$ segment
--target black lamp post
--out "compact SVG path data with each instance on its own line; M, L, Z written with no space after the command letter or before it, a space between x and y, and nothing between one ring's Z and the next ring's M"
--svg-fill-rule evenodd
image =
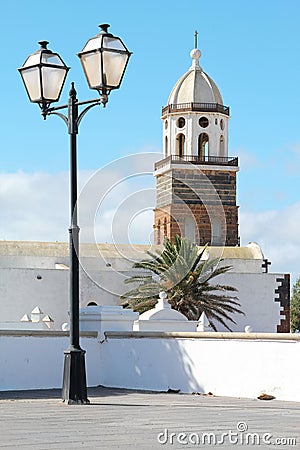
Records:
M74 83L71 83L68 104L51 108L51 103L58 101L69 69L58 54L47 49L48 41L39 41L41 48L28 57L23 65L19 70L29 97L30 101L39 105L44 119L49 115L57 115L63 119L67 126L70 137L70 182L71 224L69 228L70 264L70 347L65 351L62 396L63 401L69 403L89 403L87 395L85 364L85 351L80 347L79 336L79 229L77 217L77 137L79 125L86 112L93 107L101 104L105 107L110 91L119 88L131 54L123 43L121 39L108 32L109 24L102 24L100 33L88 41L79 56L90 88L99 91L100 98L79 102L77 98ZM67 108L67 115L57 111ZM79 109L82 105L86 106L79 114Z

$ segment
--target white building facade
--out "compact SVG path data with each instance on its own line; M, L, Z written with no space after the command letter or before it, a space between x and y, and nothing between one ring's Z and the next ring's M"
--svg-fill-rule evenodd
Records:
M29 315L36 306L53 320L52 328L60 331L63 324L69 321L69 294L68 290L69 276L68 243L18 242L0 241L0 282L1 322L19 322L25 313ZM233 315L236 324L229 324L233 331L243 332L246 326L250 326L253 332L289 332L289 277L282 273L266 273L266 261L260 247L253 243L243 247L210 247L209 252L211 257L222 256L223 260L220 264L231 265L233 270L216 278L214 282L233 286L238 289L237 296L245 315ZM133 260L145 259L148 246L144 245L135 246L136 253L130 246L122 246L122 254L111 244L98 244L99 256L90 251L90 244L81 244L80 294L80 306L85 307L89 305L120 305L120 295L128 290L128 286L123 281L137 272L132 269ZM219 331L223 331L222 326L217 326Z

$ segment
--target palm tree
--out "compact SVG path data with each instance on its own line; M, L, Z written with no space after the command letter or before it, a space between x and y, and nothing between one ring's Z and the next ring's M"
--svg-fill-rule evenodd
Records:
M211 285L210 281L217 276L230 270L231 266L218 266L220 260L216 258L205 261L201 260L206 248L201 249L186 238L175 236L174 244L166 238L163 251L156 250L156 254L149 251L146 252L150 258L135 263L132 268L143 269L142 273L131 277L125 280L126 284L135 283L135 287L121 296L123 307L131 308L141 313L153 308L157 302L159 292L164 291L168 292L168 300L173 309L177 310L183 314L190 320L199 320L200 316L204 312L212 328L217 331L214 321L221 323L227 329L231 331L225 320L236 323L229 314L235 313L244 314L240 309L240 304L237 297L227 293L237 291L235 287L218 284Z

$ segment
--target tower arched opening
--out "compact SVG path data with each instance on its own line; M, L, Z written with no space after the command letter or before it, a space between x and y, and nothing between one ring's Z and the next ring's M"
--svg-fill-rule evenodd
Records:
M191 242L195 242L196 235L195 228L195 221L193 217L189 216L186 216L184 220L184 233L185 237L189 239Z
M212 241L211 244L214 245L222 245L222 225L219 219L213 218L213 219L211 222L211 237Z
M185 154L185 135L182 133L181 133L177 135L176 140L176 156L183 157Z
M159 246L161 243L161 239L160 232L161 234L160 227L161 229L161 224L160 220L158 220L156 230L156 242Z
M167 221L166 217L164 219L163 226L164 240L167 236Z
M165 156L168 156L168 138L169 137L165 136Z
M220 156L225 156L225 142L224 137L222 134L220 137L220 143L219 152Z
M207 133L201 133L198 138L198 156L201 158L205 158L209 156L209 137Z

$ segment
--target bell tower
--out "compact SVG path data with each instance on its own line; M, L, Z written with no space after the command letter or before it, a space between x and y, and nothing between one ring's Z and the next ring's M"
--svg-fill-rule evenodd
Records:
M228 135L229 107L224 105L219 89L211 78L204 72L199 63L201 53L199 49L195 48L190 53L193 62L190 68L177 82L171 92L167 104L162 110L163 140L164 158L155 164L156 190L156 203L154 225L156 244L161 244L166 236L172 240L176 234L188 237L198 245L219 245L234 246L239 245L238 228L238 208L236 204L236 175L239 169L237 157L228 157Z

